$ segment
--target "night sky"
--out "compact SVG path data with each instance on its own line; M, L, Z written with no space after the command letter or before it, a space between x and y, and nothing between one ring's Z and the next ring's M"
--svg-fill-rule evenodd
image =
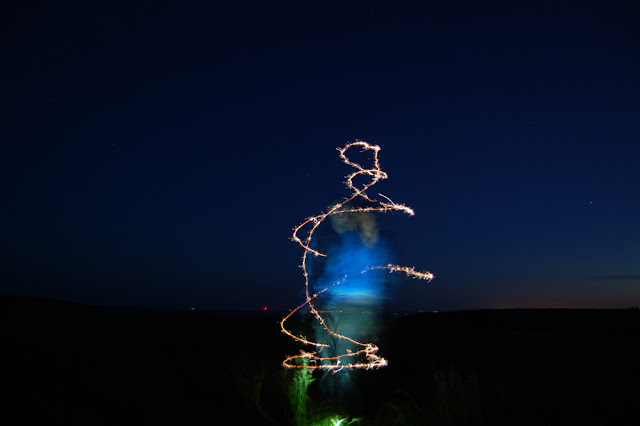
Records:
M1 11L0 222L0 294L45 297L100 305L179 309L292 309L300 303L304 281L299 266L303 250L289 239L293 227L349 194L343 178L354 170L341 163L336 148L358 139L381 146L380 165L390 176L373 189L416 210L413 217L396 212L380 217L381 231L394 247L396 262L435 273L434 282L398 278L393 306L401 310L439 310L554 307L583 308L624 308L640 305L640 9L637 2L498 2L442 1L391 4L396 2L200 2L18 2Z

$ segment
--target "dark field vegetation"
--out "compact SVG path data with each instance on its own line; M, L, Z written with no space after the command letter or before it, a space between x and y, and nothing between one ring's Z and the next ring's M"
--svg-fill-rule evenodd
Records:
M206 425L229 424L260 425L291 425L298 421L312 424L340 413L360 420L351 424L405 425L640 425L640 310L532 310L472 311L408 316L386 323L379 339L380 354L389 360L388 368L353 373L356 385L350 397L337 402L322 395L318 389L319 379L309 384L305 413L291 401L295 372L281 368L283 356L296 353L301 349L280 332L277 317L232 318L194 313L153 312L95 307L29 298L5 297L0 298L2 313L2 350L5 358L2 375L2 425L24 424L105 425L127 424Z

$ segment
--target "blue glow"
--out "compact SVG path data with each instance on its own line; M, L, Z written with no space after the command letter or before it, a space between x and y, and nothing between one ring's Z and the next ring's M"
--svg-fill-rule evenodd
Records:
M329 286L325 303L337 309L342 304L350 305L354 304L371 309L379 307L380 303L390 296L386 285L389 273L382 270L372 270L362 273L370 267L389 263L388 249L380 240L374 247L369 247L363 243L360 234L354 231L348 231L340 234L340 241L329 249L328 259L331 259L324 269L324 273L315 283L314 289L320 290ZM340 281L346 276L344 282ZM333 285L339 282L339 285Z
M374 218L369 215L355 215L349 218L343 218L332 223L335 234L322 240L327 247L327 258L315 258L312 267L308 268L312 287L315 292L328 288L322 295L317 307L321 310L329 328L339 334L345 335L360 341L370 341L377 333L379 319L390 297L390 275L388 271L368 268L392 263L390 244L379 235ZM348 368L324 374L319 381L320 389L328 396L334 398L343 398L352 386L354 378ZM331 348L320 348L320 355L327 357L346 353L360 349L347 340L334 338L319 324L315 324L316 342L330 344Z

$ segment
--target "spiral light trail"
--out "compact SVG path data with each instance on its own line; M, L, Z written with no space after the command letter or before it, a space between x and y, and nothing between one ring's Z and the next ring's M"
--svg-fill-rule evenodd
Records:
M332 215L363 212L385 212L397 210L413 216L415 211L404 205L395 203L385 196L379 193L386 201L372 199L365 192L379 181L388 178L387 174L380 169L378 155L381 147L357 140L338 149L340 158L344 163L358 169L346 177L346 186L354 192L342 202L330 207L327 212L308 218L294 230L292 239L304 249L301 265L305 279L305 291L306 301L283 318L280 323L282 331L292 338L306 345L313 346L316 351L307 351L301 350L301 354L287 357L283 362L283 366L290 368L318 369L338 371L344 368L353 369L371 369L386 366L387 360L377 355L379 348L371 343L363 343L334 331L330 329L320 311L316 308L314 301L330 287L327 287L311 295L307 261L309 254L326 258L327 255L311 248L311 242L315 231L326 218ZM346 350L346 353L323 358L319 353L330 345L312 341L303 336L296 336L284 326L286 321L299 310L308 305L311 313L331 336L351 342L362 349L355 351ZM408 276L429 281L435 277L429 272L419 272L411 267L390 264L367 267L362 273L375 269L384 269L390 272L403 272ZM373 167L367 170L359 164L350 160L346 154L348 150L358 147L363 151L373 151ZM343 206L359 196L371 203L376 203L379 207L343 208ZM354 179L358 176L370 177L370 181L359 188L354 184ZM305 227L310 228L305 238L298 235ZM331 286L341 285L349 277L345 276ZM308 362L296 363L297 359L308 360Z

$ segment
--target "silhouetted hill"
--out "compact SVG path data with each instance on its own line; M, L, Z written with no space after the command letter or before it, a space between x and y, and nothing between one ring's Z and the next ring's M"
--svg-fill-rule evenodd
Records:
M3 374L3 424L162 424L199 425L224 424L291 424L293 418L287 397L292 372L281 367L281 359L302 349L281 333L276 318L243 318L188 312L160 312L87 306L73 303L18 297L1 297L3 351L6 355ZM636 310L503 310L428 313L411 315L386 323L378 341L381 355L389 360L389 367L374 371L353 372L358 398L342 403L324 398L314 382L309 389L314 411L323 413L340 406L363 418L361 424L508 425L573 424L640 424L639 398L640 394L640 312ZM308 320L295 318L291 326L303 328Z

